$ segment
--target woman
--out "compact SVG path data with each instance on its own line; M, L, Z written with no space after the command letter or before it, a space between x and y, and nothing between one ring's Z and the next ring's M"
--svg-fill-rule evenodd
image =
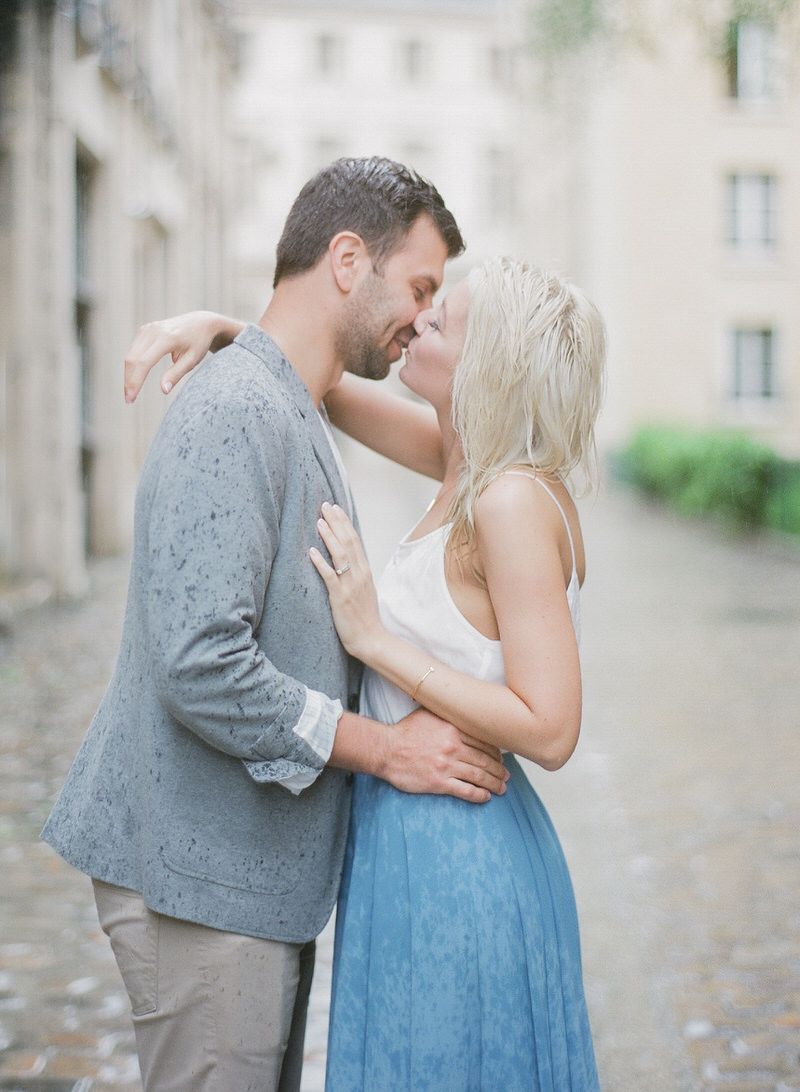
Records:
M556 276L502 258L483 264L439 306L419 315L399 378L435 409L435 420L420 407L347 375L325 403L335 424L376 450L441 481L441 488L419 523L399 545L376 590L358 537L341 509L325 506L318 526L332 565L315 549L310 556L328 589L335 622L344 646L366 664L361 710L370 717L392 723L420 703L468 733L553 771L565 763L576 747L582 714L577 638L584 557L578 517L563 478L590 461L603 381L605 339L600 315L579 291ZM449 797L408 795L363 774L355 779L351 828L338 910L327 1080L328 1092L367 1090L594 1090L598 1084L582 986L577 918L567 867L549 817L514 757L507 753L508 791L479 807ZM178 379L209 345L206 337L165 378ZM177 324L176 347L188 328Z

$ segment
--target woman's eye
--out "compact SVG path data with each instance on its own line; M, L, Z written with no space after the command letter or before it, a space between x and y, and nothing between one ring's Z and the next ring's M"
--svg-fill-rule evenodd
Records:
M428 324L430 328L438 332L440 329L438 322L435 320L429 320Z

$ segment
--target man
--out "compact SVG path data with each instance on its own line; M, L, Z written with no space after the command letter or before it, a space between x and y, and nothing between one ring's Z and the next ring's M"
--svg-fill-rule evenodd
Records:
M464 247L456 223L433 187L391 160L341 160L316 175L298 195L278 246L275 292L258 326L249 326L197 374L167 415L145 462L137 495L131 582L119 658L109 687L42 835L64 858L93 877L98 910L131 1000L145 1089L226 1092L299 1088L306 1006L313 964L313 940L329 917L337 892L348 817L350 771L370 772L410 792L445 792L476 802L504 789L498 756L421 710L394 727L368 721L354 714L359 678L336 636L324 587L307 558L323 501L351 507L343 469L319 407L344 370L381 379L413 333L413 320L441 283L444 261Z

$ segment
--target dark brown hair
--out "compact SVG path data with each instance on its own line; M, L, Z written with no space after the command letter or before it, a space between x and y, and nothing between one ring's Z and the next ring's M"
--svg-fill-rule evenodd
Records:
M305 272L315 266L324 254L331 239L341 231L352 231L362 238L378 273L382 263L404 239L420 215L427 214L433 221L447 247L448 257L455 257L463 251L465 245L455 219L432 184L404 165L383 157L340 158L321 170L304 185L290 210L277 249L273 288L283 278Z

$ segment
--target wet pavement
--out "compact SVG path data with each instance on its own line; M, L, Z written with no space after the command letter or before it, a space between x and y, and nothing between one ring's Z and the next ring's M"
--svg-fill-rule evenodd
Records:
M605 1092L787 1092L800 1089L800 724L800 549L731 538L709 525L679 521L624 494L581 503L590 566L584 598L584 660L586 704L582 742L574 759L557 775L529 769L561 835L575 884L581 918L586 986ZM80 605L43 607L16 618L10 637L0 637L0 883L0 1088L68 1089L86 1077L95 1091L140 1089L126 1003L107 944L97 925L88 882L36 838L107 680L116 650L127 566L116 559L93 565L94 596ZM430 485L394 475L378 460L353 461L354 488L362 498L370 554L379 563L431 491ZM306 1052L305 1092L323 1088L325 1032L331 956L330 927L320 941Z
M559 776L535 778L561 833L572 868L582 919L586 978L602 1073L608 1090L781 1092L800 1088L800 550L768 540L736 540L707 525L674 519L625 495L582 508L590 559L584 607L586 711L580 752Z

